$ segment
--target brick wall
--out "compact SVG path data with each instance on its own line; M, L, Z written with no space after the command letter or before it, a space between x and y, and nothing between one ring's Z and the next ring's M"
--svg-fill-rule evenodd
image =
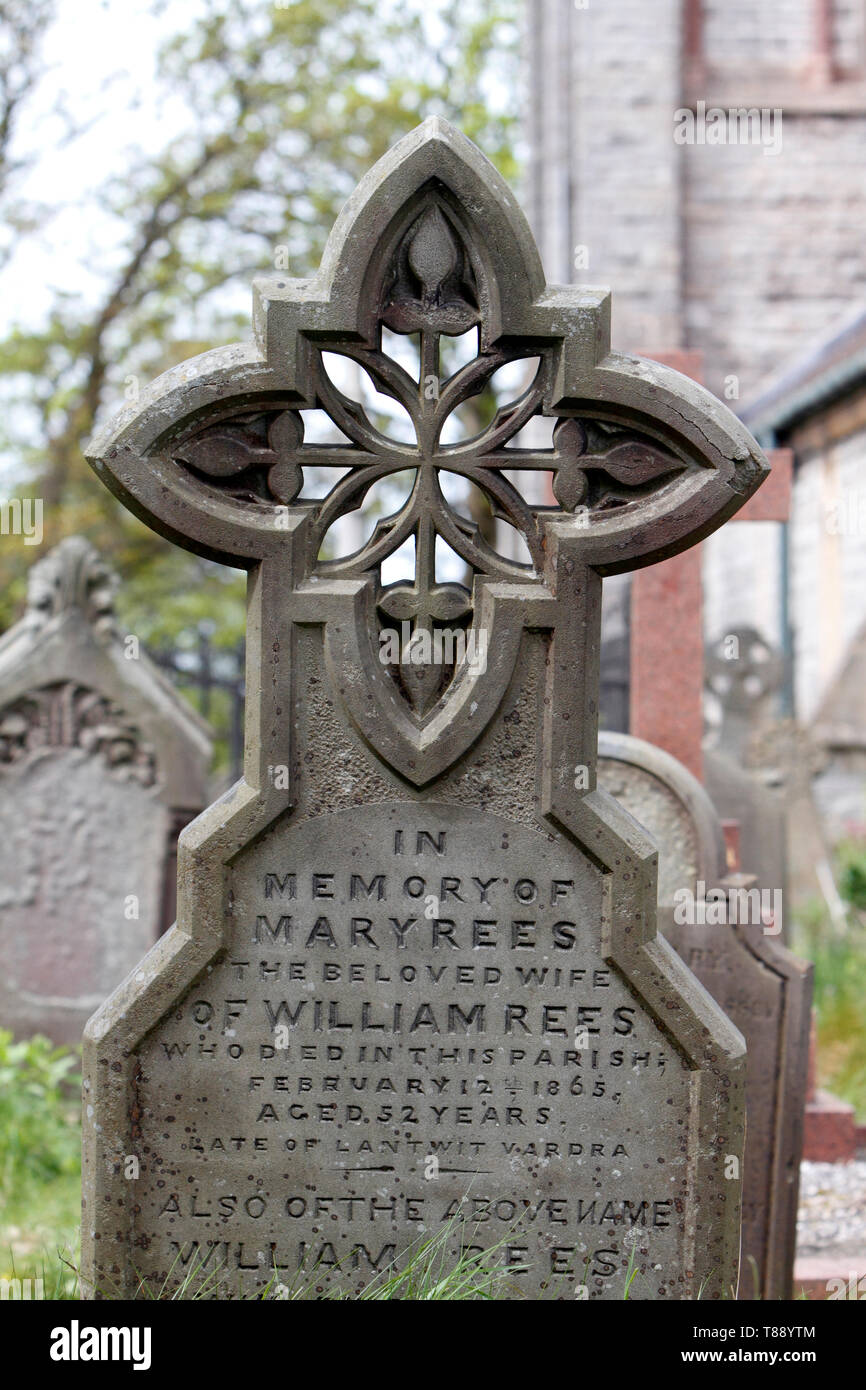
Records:
M703 543L702 552L705 638L711 643L737 627L752 626L777 648L783 643L780 625L780 581L781 567L780 526L774 522L737 522L733 519Z
M706 0L702 3L704 47L708 59L715 66L753 65L759 54L766 66L783 70L807 62L814 47L814 0L772 0L768 3L752 0Z

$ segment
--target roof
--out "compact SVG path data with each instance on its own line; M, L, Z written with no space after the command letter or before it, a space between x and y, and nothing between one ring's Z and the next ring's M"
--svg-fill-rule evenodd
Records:
M740 413L744 422L764 444L772 443L781 432L788 430L800 420L860 386L866 387L866 308L860 307L853 318L815 347L800 356L771 382L761 394L748 403Z

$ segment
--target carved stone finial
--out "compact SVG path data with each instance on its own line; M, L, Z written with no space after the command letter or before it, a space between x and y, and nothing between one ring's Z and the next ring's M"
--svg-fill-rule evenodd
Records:
M86 539L79 535L66 538L31 568L28 582L27 613L31 626L42 627L47 621L73 609L79 609L97 632L108 634L115 630L114 598L119 584L118 577L102 559Z

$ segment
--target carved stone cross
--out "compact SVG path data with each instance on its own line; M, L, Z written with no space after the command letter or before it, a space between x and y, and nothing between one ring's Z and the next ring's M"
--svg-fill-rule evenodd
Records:
M783 684L784 664L781 656L753 627L739 627L721 636L710 647L705 658L705 683L719 701L722 714L719 743L731 757L742 760L745 756L751 739L759 734L768 723L770 700Z
M92 443L89 458L103 480L144 522L183 547L250 571L245 777L185 832L179 850L178 922L87 1027L83 1264L92 1291L178 1283L185 1272L224 1290L281 1285L357 1290L439 1232L451 1253L492 1246L516 1293L621 1298L631 1269L631 1297L683 1299L736 1285L742 1113L743 1040L656 932L656 852L632 819L595 785L601 576L647 564L694 544L736 511L764 477L765 459L733 414L694 383L656 364L610 353L608 292L547 285L524 215L496 171L460 133L434 118L400 142L359 185L336 222L318 275L304 282L273 275L255 283L254 342L208 353L164 375ZM532 359L536 370L524 392L493 412L473 437L443 443L445 423L506 364ZM405 503L383 516L355 554L333 557L330 529L393 474L414 475ZM411 418L416 440L406 445L333 382L327 355L346 356ZM451 503L447 474L478 490L526 543L527 564L511 561ZM382 658L382 633L396 622L417 641L463 634L465 652L412 669ZM530 503L510 478L541 469L552 475L555 506ZM383 585L381 564L414 540L415 580ZM304 442L305 411L325 410L346 442ZM550 448L521 449L515 438L533 416L556 420ZM304 496L305 472L318 466L346 470L322 500ZM466 366L444 371L442 341L471 334L477 350ZM464 562L468 584L436 574L437 537ZM418 345L413 372L389 355L390 333Z

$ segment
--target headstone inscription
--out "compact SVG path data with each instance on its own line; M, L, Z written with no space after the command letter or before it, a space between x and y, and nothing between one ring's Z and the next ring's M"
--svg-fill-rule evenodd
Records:
M656 931L656 851L631 818L595 786L601 577L679 551L729 517L765 475L761 452L725 406L665 367L610 353L608 292L547 285L528 227L506 184L472 144L437 118L402 140L358 186L334 227L319 274L307 282L271 276L255 284L254 344L218 350L168 373L92 443L91 464L124 503L162 534L215 559L250 569L245 777L183 833L179 848L178 923L88 1024L85 1039L83 1262L86 1287L96 1295L215 1275L223 1296L279 1282L353 1292L453 1217L453 1247L500 1245L517 1293L621 1299L630 1270L632 1298L719 1297L736 1285L740 1187L727 1159L742 1152L743 1039ZM444 445L439 437L452 412L509 360L538 359L533 383L473 437ZM328 530L382 479L411 469L409 496L352 556L322 554ZM327 353L356 360L414 422L415 442L400 443L333 384ZM526 540L530 564L503 559L447 500L445 474L475 485ZM535 469L553 473L556 505L526 503L510 478ZM341 445L303 443L304 410L324 409L347 438ZM478 355L443 379L440 339L473 331ZM552 447L520 450L508 442L536 414L558 421ZM414 581L382 585L381 562L414 539ZM346 470L323 500L299 497L308 464ZM438 538L471 570L471 588L444 582L435 564ZM396 364L385 332L418 336L417 377ZM450 659L430 659L457 632Z
M753 876L727 872L724 832L708 794L687 769L666 753L633 737L602 732L599 736L598 783L638 819L659 846L659 928L747 1040L746 1115L740 1298L787 1299L792 1297L799 1178L807 1084L812 965L793 956L772 933L773 896L762 892Z
M173 918L164 919L174 897L174 856L177 834L204 806L211 741L203 723L174 692L135 643L125 642L116 624L113 600L119 581L82 537L68 537L30 571L26 614L0 641L0 1025L22 1036L43 1032L59 1043L77 1043L89 1015L136 963Z

